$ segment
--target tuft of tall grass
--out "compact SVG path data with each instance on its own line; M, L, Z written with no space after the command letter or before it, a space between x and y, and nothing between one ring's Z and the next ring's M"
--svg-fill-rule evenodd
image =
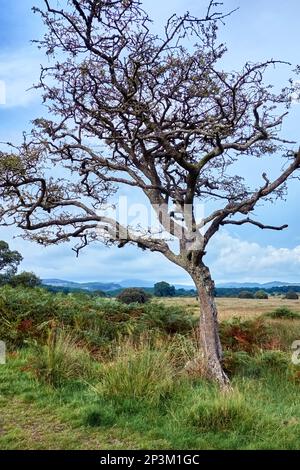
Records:
M248 435L263 429L266 424L266 417L259 407L253 406L253 403L248 402L245 394L240 392L237 388L233 388L230 392L222 393L215 388L202 386L195 390L182 411L186 413L185 422L192 426L201 432L223 433L228 432L248 433Z
M170 352L166 349L153 350L149 345L135 346L128 341L119 348L113 361L103 365L101 373L101 381L96 388L101 396L116 399L128 399L145 400L150 404L158 404L165 397L171 393L174 383L174 371L170 358Z
M147 328L157 328L170 334L177 334L175 333L185 334L191 332L197 321L187 310L175 305L166 306L165 304L152 302L151 304L147 304L144 306L143 313L140 320Z
M92 377L94 371L93 362L88 351L82 347L78 346L76 338L63 330L54 327L49 330L48 338L46 344L42 345L36 342L33 348L33 354L31 358L30 366L37 378L54 387L62 386L66 380L77 379L87 379Z

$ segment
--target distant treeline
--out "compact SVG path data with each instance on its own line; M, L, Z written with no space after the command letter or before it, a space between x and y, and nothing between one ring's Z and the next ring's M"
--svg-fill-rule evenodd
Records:
M84 289L61 286L42 285L42 287L51 292L56 293L61 292L65 294L74 293L78 293L87 294L92 296L109 297L117 297L121 292L125 290L125 288L122 288L105 292L100 290L95 290L95 291ZM173 297L192 297L197 295L196 290L174 289L174 295L170 295ZM154 296L154 288L141 288L146 292Z
M66 294L73 293L85 294L94 297L107 297L109 293L99 290L95 290L93 291L85 289L76 288L60 286L56 286L46 285L45 284L41 286L48 291L54 293L62 293Z
M295 292L300 293L300 286L279 286L281 287L264 288L260 287L250 288L240 287L242 288L216 288L215 293L216 297L239 297L240 293L245 291L250 292L254 294L259 291L263 290L270 295L274 295L285 294L289 292Z
M215 288L215 297L230 297L234 298L239 297L240 293L246 291L250 292L254 294L259 291L263 290L270 295L276 295L285 294L292 291L295 292L300 293L300 286L283 286L279 287L275 287L263 289L261 287L249 288ZM55 293L61 292L66 294L71 293L78 293L87 294L91 296L110 297L115 297L119 294L125 289L117 289L112 291L106 292L98 290L92 291L81 289L68 287L44 285L43 287L49 291ZM189 290L181 289L175 289L173 295L170 297L197 297L197 292L193 289ZM154 296L154 288L143 288L144 291Z
M160 297L195 297L197 296L197 292L193 289L187 290L180 288L182 289L174 289L174 290L171 295L160 295ZM125 288L123 289L119 289L107 292L107 296L111 297L115 297L121 293ZM142 288L142 290L143 290L151 295L155 296L154 288Z

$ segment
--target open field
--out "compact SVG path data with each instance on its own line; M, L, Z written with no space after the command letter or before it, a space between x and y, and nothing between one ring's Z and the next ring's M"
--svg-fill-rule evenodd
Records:
M223 365L232 382L232 391L224 394L199 371L195 374L186 372L185 366L189 359L197 357L199 350L193 328L193 319L186 309L198 316L196 299L180 298L160 300L156 299L145 305L125 305L110 299L93 298L87 295L54 295L42 290L4 287L0 289L0 336L8 345L7 363L0 366L0 449L191 449L300 449L300 367L292 363L291 343L300 339L300 317L272 319L260 316L281 306L288 306L294 311L300 312L300 301L286 301L276 297L264 301L217 298L221 319L221 337L225 353Z
M298 313L300 313L300 300L289 300L282 298L279 296L275 296L265 300L230 298L217 298L216 301L219 313L219 317L221 321L234 317L238 317L245 319L254 318L274 310L280 307L285 306ZM160 300L167 305L180 305L192 312L198 315L199 311L198 303L195 298L183 297L176 297L174 298L164 298Z

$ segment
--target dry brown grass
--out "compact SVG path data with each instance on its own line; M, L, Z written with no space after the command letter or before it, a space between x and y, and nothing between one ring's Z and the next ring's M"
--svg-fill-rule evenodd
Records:
M228 298L218 298L216 299L220 320L224 320L236 316L243 318L243 319L256 317L274 310L279 307L286 306L295 312L300 313L300 300L289 300L278 297L270 297L269 299L263 300L250 299ZM184 298L180 297L176 297L174 298L168 298L160 299L167 305L181 305L186 307L193 313L198 314L198 304L195 298L189 297Z

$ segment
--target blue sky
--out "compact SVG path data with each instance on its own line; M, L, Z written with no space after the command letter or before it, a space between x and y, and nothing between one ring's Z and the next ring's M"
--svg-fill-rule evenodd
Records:
M289 228L282 232L261 231L252 227L234 228L221 231L211 244L207 260L217 281L259 281L280 280L300 282L300 224L298 216L299 196L299 181L292 181L286 201L258 208L255 214L267 223L278 224L289 223ZM19 141L23 130L30 129L30 121L44 113L37 92L27 90L38 80L40 64L48 61L30 40L41 36L43 28L38 15L31 13L31 6L40 4L40 0L1 0L0 31L0 79L5 81L7 89L7 104L0 106L0 141ZM187 283L189 279L181 269L171 264L158 254L146 253L132 247L121 249L107 248L99 244L87 248L77 260L69 244L45 248L15 237L18 233L11 229L0 228L0 237L22 252L24 259L21 269L34 271L42 277L56 277L79 281L97 280L104 281L117 281L122 279L137 278L148 280L165 280L178 283ZM220 29L220 40L226 42L229 50L225 63L227 69L237 69L247 60L255 61L273 58L291 61L293 65L300 64L299 33L300 2L296 0L281 1L277 0L224 0L224 8L229 10L240 6L239 11L226 21L226 27ZM175 11L179 13L188 10L195 15L200 14L206 2L195 0L146 0L143 4L160 26L164 19ZM300 142L299 120L300 116L300 105L295 103L283 129L286 136ZM288 68L282 67L273 71L269 77L276 86L284 85L289 76ZM252 167L244 163L243 170L251 174Z

